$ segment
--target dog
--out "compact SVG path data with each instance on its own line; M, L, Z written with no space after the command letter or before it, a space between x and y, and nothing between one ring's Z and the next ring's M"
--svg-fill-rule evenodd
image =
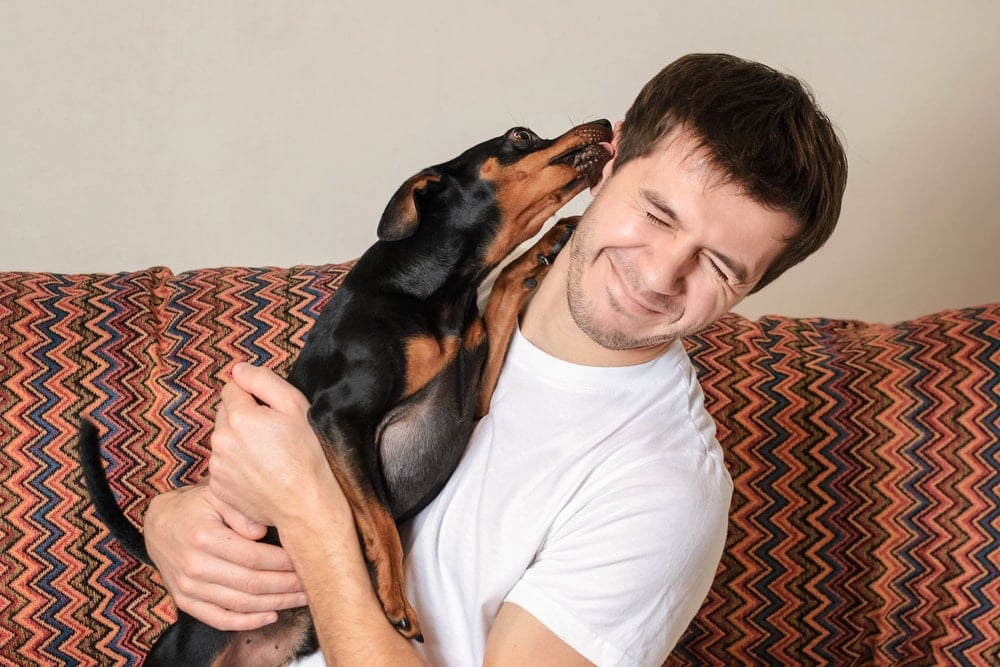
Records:
M543 139L523 126L473 147L452 160L424 170L407 180L391 198L378 224L378 241L357 261L318 317L287 377L310 401L308 417L351 507L375 589L388 619L404 637L422 641L421 626L405 594L402 547L396 527L424 508L440 491L456 467L477 418L486 413L521 306L575 228L574 219L559 221L532 247L498 273L483 317L476 303L479 285L516 247L537 235L543 225L564 203L597 180L610 156L611 125L606 119L577 126L554 140ZM320 643L306 608L282 612L277 623L253 632L234 633L215 630L182 612L151 648L146 665L239 665L276 664L316 651ZM150 564L141 535L117 504L104 471L97 428L85 419L81 425L79 451L85 482L99 516L128 553ZM278 543L273 529L265 539Z

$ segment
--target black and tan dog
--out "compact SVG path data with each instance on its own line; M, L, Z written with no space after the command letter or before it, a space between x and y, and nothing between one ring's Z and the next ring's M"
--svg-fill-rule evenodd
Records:
M483 320L477 307L477 289L484 279L516 246L537 234L545 221L573 196L596 181L611 153L601 144L611 140L611 125L603 120L576 127L557 139L547 140L522 127L475 146L453 160L425 170L405 182L390 200L378 226L379 240L357 261L317 320L287 378L310 399L309 420L350 503L379 598L389 621L407 638L422 639L418 620L405 595L402 549L395 525L412 517L438 493L456 467L476 418L485 414L521 304L573 230L573 220L558 222L535 246L504 269L495 284ZM274 625L248 634L216 631L183 613L155 644L146 662L151 665L275 665L318 648L307 610L285 611ZM85 421L80 436L80 455L87 486L101 518L131 554L149 563L141 535L118 508L104 473L96 427Z

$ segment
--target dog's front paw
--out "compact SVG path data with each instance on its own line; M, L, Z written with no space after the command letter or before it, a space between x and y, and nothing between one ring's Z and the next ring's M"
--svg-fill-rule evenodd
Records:
M395 614L386 609L386 616L390 622L402 636L408 639L417 641L422 643L424 640L416 613L404 598L403 602L405 609Z
M551 265L555 258L562 250L577 227L579 216L574 216L561 219L549 230L541 238L532 249L536 262L536 267L545 270Z
M412 622L408 619L404 617L399 621L393 623L397 630L405 637L423 643L424 638L419 629L419 625L414 615L414 619Z
M522 295L534 290L550 268L556 257L565 246L576 228L579 218L575 216L561 219L524 253L508 264L497 278L495 284L502 290Z

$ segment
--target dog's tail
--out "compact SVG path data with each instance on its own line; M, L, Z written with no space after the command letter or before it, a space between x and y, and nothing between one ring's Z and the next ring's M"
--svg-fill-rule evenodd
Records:
M97 515L109 530L112 535L130 555L143 562L152 565L141 532L129 521L115 499L105 472L100 451L100 441L97 427L85 418L81 423L78 444L78 453L86 486Z

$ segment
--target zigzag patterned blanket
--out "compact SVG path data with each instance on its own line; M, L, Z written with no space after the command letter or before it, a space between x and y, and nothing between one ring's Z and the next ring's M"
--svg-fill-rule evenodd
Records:
M710 597L668 665L1000 665L1000 304L944 312L890 327L845 321L768 317L754 323L732 315L688 342L733 475L735 492L728 546ZM0 665L133 665L174 613L153 572L129 559L98 526L84 495L74 453L77 418L87 413L101 424L116 494L137 523L151 495L202 475L214 403L225 373L237 359L283 369L347 266L331 265L288 269L209 269L173 275L166 268L104 276L0 273Z

